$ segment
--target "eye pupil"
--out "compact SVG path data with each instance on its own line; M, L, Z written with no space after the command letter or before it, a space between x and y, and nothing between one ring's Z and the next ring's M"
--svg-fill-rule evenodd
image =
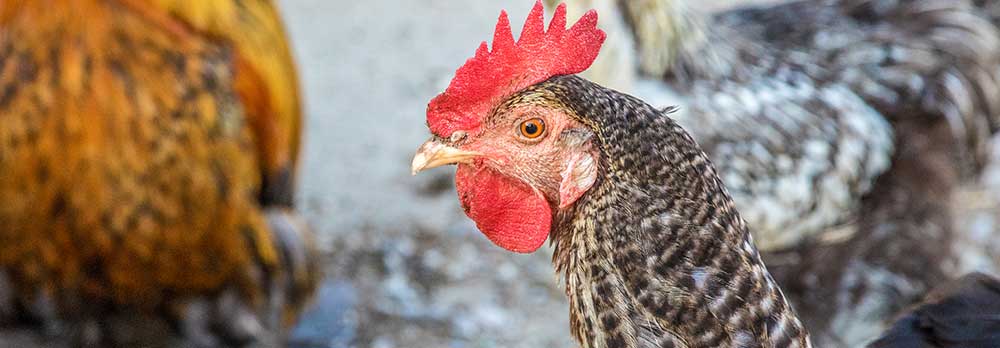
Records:
M529 123L525 125L525 130L526 134L534 134L538 132L538 125L534 123Z

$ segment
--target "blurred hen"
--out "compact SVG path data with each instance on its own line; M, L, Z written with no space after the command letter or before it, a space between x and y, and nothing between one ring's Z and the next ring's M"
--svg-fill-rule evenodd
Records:
M319 275L311 235L292 208L301 119L295 70L278 13L270 1L79 0L15 1L0 2L0 174L0 290L0 324L43 329L50 338L69 340L73 345L204 346L276 345L302 308Z

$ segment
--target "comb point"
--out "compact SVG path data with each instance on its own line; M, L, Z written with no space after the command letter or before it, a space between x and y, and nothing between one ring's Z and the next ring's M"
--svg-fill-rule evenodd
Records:
M598 21L598 14L596 10L592 9L586 12L577 22L573 27L579 26L583 26L592 28L596 28Z
M539 0L531 10L522 28L521 36L517 42L531 42L542 41L542 37L544 32L544 8L540 0Z
M565 30L565 26L567 21L567 9L565 3L560 3L556 8L554 13L554 17L550 23L548 31L550 33L560 33Z
M555 15L549 26L549 32L545 32L544 8L541 1L537 0L524 24L520 38L514 42L507 13L502 10L494 34L493 49L490 53L486 42L482 43L474 56L459 68L445 92L434 98L428 105L427 122L432 133L447 138L455 131L464 130L473 133L479 128L482 120L499 102L525 88L555 76L574 74L584 71L593 64L606 37L605 33L597 28L597 13L593 10L589 11L570 29L566 31L566 4L561 4L556 8Z
M493 52L497 52L499 50L506 50L514 46L514 41L512 31L506 11L501 11L494 33Z

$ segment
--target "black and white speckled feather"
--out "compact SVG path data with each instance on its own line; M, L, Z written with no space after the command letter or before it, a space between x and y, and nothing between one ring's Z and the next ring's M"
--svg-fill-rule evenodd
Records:
M564 107L595 134L600 172L596 185L572 207L559 212L551 237L557 248L554 259L557 269L564 273L570 305L572 331L585 348L718 347L810 347L809 336L761 260L748 229L708 157L690 135L664 113L635 98L602 87L575 76L561 76L530 88L520 93L547 98Z
M988 136L997 130L1000 95L1000 47L995 24L1000 18L1000 0L824 0L796 1L774 6L740 9L706 17L677 0L570 0L577 10L614 3L627 24L605 26L612 37L627 29L635 40L635 52L613 49L609 63L634 58L647 79L634 86L636 95L656 106L680 105L674 117L702 145L716 165L772 269L820 343L856 347L881 331L882 321L954 272L951 246L954 233L948 204L954 188L983 164ZM597 68L586 76L598 82L634 73L628 65L614 71L599 60Z
M682 103L676 118L702 145L717 164L723 180L730 187L737 206L753 227L761 249L770 250L788 247L849 219L846 213L856 205L856 199L869 190L874 177L886 169L893 149L890 126L858 96L844 86L835 84L817 84L815 79L800 70L782 67L745 83L732 81L692 81L689 91L681 94Z
M978 5L962 0L819 0L815 1L798 1L778 6L738 10L720 14L712 24L728 28L735 28L745 37L758 42L764 42L781 53L782 59L814 62L832 72L832 78L850 87L893 123L922 118L926 121L941 117L947 121L955 137L962 141L955 151L961 161L957 163L977 170L986 158L989 138L1000 126L1000 75L998 70L1000 43L997 28L978 6L993 6L995 1L980 0Z

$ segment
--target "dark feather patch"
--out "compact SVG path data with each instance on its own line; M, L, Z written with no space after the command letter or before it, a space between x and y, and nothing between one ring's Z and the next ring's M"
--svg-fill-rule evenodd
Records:
M875 348L989 348L1000 347L1000 280L983 274L976 273L968 275L957 281L933 292L923 304L919 305L909 313L900 318L886 334L868 347Z

